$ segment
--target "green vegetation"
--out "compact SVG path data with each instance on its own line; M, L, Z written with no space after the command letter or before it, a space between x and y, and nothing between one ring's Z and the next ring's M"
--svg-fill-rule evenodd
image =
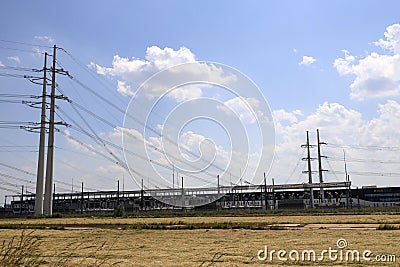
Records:
M124 204L122 203L121 204L120 203L114 211L114 212L113 216L116 217L124 217L126 216Z
M172 210L133 212L126 212L123 203L117 206L113 213L67 214L55 213L49 218L74 218L99 217L110 218L114 217L137 218L160 218L183 217L220 217L218 216L227 217L256 216L279 215L286 216L333 215L358 215L381 214L400 214L400 206L388 207L381 207L349 208L325 209L275 210L251 209L223 210L215 211L217 210L177 210L179 209ZM41 216L37 217L35 216L29 215L25 218L33 219L48 218Z

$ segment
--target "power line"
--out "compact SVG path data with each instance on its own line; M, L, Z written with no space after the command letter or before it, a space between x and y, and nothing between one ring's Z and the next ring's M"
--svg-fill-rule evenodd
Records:
M343 148L357 149L366 150L383 150L396 151L400 150L400 147L394 146L372 146L354 145L347 145L333 144L329 143L326 145L330 147Z
M50 48L54 48L51 46L35 44L24 42L14 41L2 39L0 39L0 42L2 42L16 44L35 47Z
M43 70L32 68L20 67L10 66L0 65L0 69L4 69L17 71L32 72L42 72Z
M400 173L394 172L370 172L348 171L349 174L359 176L373 176L390 177L400 177ZM341 174L345 174L345 172L343 171L333 171L334 173Z
M125 110L121 109L121 108L104 97L95 91L91 88L87 86L83 83L76 79L77 78L70 77L70 78L82 87L87 90L118 111L124 114L131 119L139 123L152 132L158 136L164 138L173 144L178 145L177 143L166 136L162 136L157 130L148 125L143 125L143 123L138 119L134 117L128 113L125 114ZM188 153L197 158L199 158L199 155L189 149L190 148L180 147ZM220 171L224 172L226 171L222 168L214 164L212 164L212 166ZM235 175L230 173L227 173L237 178L240 178ZM205 159L200 157L200 160L204 161ZM130 136L136 139L134 135Z
M134 117L129 114L125 114L125 110L122 109L118 106L88 86L75 77L68 75L69 78L76 83L109 105L126 116L143 125L143 123L136 118ZM148 129L152 132L156 134L157 136L162 137L162 136L158 131L148 125L144 125L144 127ZM190 154L196 157L196 158L200 157L196 153L187 148L183 147L182 148ZM64 49L60 49L63 51L71 57L76 63L81 65L71 54ZM212 164L212 166L220 171L225 172L226 170L214 164ZM165 136L163 136L163 138L168 139L171 143L176 144L176 142ZM98 120L100 116L96 115L95 116ZM200 160L204 161L205 159L204 158L200 158ZM56 62L62 66L60 62L58 61ZM89 126L89 131L93 132L90 128ZM91 115L93 115L93 113L91 112L88 114L92 113ZM102 121L104 122L104 120L102 117ZM234 175L232 176L236 177L238 176ZM215 176L214 174L211 176Z
M31 176L36 176L36 174L22 169L8 164L2 163L0 161L0 165L14 170L25 174ZM15 177L14 178L14 179L18 179L26 182L33 183L32 181L17 177L9 175L6 176L9 178ZM72 186L72 183L65 182L58 180L53 180L57 183L69 186ZM93 188L87 187L83 187L88 190L96 191L98 190ZM77 185L73 184L75 185L73 186L79 186ZM7 174L3 174L3 176L5 175Z
M3 173L0 172L0 176L2 176L6 178L12 179L20 181L27 183L33 184L35 183L29 180L18 177L11 175Z
M400 164L400 161L386 160L374 159L356 158L347 158L346 161L348 162L365 163L371 163L388 164ZM341 158L333 157L329 157L330 160L334 161L338 161L342 162L345 161Z
M284 183L286 184L291 178L294 174L301 162L303 162L303 159L302 161L305 151L307 150L303 148L302 153L295 166L291 173L288 177Z
M22 52L29 53L39 54L43 54L45 53L41 51L29 50L23 49L11 47L0 46L0 49L10 50Z

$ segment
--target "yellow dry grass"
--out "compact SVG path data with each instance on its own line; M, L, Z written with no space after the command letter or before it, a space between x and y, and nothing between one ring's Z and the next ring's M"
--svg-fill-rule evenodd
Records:
M82 217L48 218L29 219L25 218L4 218L0 219L0 225L15 224L29 224L52 225L92 225L101 224L105 225L153 223L158 223L165 224L177 222L182 222L187 224L194 223L202 223L245 222L256 223L258 222L270 224L311 224L340 223L344 224L348 223L355 224L359 223L362 224L400 224L400 215L392 214L379 214L351 215L347 214L343 215L314 215L296 215L292 216L288 215L271 215L249 216L241 216L237 217L231 216L218 216L196 217L177 217L147 218L122 218L100 217Z
M313 249L317 252L330 247L337 248L336 242L340 237L347 240L349 249L355 249L362 251L368 249L372 251L373 255L384 254L398 255L400 262L400 231L383 231L360 229L344 229L338 230L305 228L301 230L253 230L237 229L159 230L130 230L107 229L99 227L91 229L71 230L34 230L33 234L39 238L41 242L40 249L46 260L48 266L55 262L62 263L61 257L67 257L65 266L98 266L101 260L105 260L104 267L114 263L118 266L279 266L283 265L298 266L309 266L311 262L283 262L276 259L272 262L257 260L257 252L267 245L269 249L283 249L288 252L294 248L299 251ZM327 223L398 223L400 219L399 215L353 215L339 216L271 216L249 217L190 217L168 218L78 218L43 219L0 219L0 224L53 224L95 225L149 223L167 223L180 221L185 223L236 222L295 223L303 224L312 223L322 224ZM0 240L8 241L14 236L20 236L22 230L0 230ZM357 264L349 264L355 266L400 266L392 263L383 264L375 262L362 262ZM348 262L332 262L327 261L320 263L315 263L314 266L349 266Z

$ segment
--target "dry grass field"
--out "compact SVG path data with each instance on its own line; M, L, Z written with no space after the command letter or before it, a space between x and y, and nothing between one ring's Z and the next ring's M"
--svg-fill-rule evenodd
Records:
M394 255L399 257L396 261L400 263L400 230L375 230L381 224L400 225L400 216L393 214L377 214L373 215L326 215L288 216L280 215L229 217L186 217L164 218L103 218L87 217L83 218L15 219L0 219L0 240L4 240L3 248L12 240L17 247L22 234L36 241L29 253L35 254L27 257L38 257L37 264L43 266L310 266L400 266L399 263L371 262L330 261L327 255L324 261L278 261L276 253L272 262L268 259L264 261L258 260L257 253L267 245L269 250L301 251L310 250L316 251L318 257L323 249L338 249L336 242L340 238L345 239L348 245L344 252L351 249L361 251L368 250L372 251L371 260L377 255ZM0 258L4 256L4 249Z

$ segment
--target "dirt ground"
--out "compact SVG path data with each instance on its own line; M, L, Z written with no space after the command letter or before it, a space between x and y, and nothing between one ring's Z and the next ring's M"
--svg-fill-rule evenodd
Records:
M19 225L40 224L44 225L65 224L76 226L62 230L40 229L0 229L0 239L8 242L14 237L19 237L23 231L37 237L40 243L39 250L44 259L44 265L85 266L138 266L283 266L400 266L400 230L376 230L376 226L382 223L398 223L400 219L398 215L359 215L335 216L271 216L249 217L223 217L133 218L114 219L110 218L71 218L49 219L8 219L0 220L0 226L12 224ZM252 222L263 222L288 226L277 230L223 229L164 230L132 229L119 227L119 225L133 225L139 223L169 223L173 222L186 223L213 222L219 223L229 221ZM337 250L338 259L331 261L326 253L323 260L318 260L323 250ZM360 253L360 261L345 258L346 252L356 250ZM307 260L307 252L311 250L315 251L317 260ZM299 260L292 260L288 257L291 251L299 252ZM263 260L265 247L267 245L268 255L274 250L272 261L269 256ZM287 253L281 257L287 261L278 258L279 249ZM372 251L366 259L361 258L366 250ZM378 262L376 256L388 260L392 262ZM343 240L340 249L337 243L339 239ZM301 256L304 250L306 259L302 261ZM296 254L292 252L291 257L296 259ZM301 223L301 228L295 225ZM343 248L343 242L348 243ZM340 252L343 256L340 262Z

